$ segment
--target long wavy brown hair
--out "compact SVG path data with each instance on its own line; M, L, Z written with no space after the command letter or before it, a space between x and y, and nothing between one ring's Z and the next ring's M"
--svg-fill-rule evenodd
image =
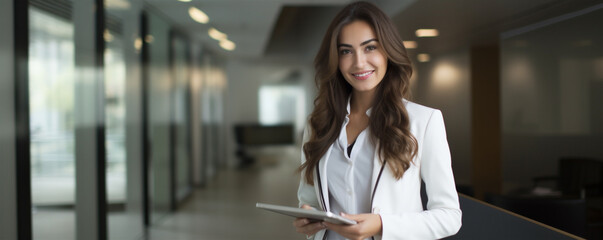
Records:
M329 26L314 61L315 71L315 81L318 88L318 94L314 102L314 109L309 118L310 137L303 147L306 160L299 168L308 184L313 184L313 172L321 158L339 136L346 113L347 100L352 91L352 87L344 78L338 68L339 58L337 47L338 38L342 27L354 21L361 20L371 25L388 60L387 70L383 80L377 87L369 121L370 139L377 146L376 150L379 154L381 161L386 161L396 179L400 179L408 168L417 153L418 143L410 131L409 118L402 99L409 96L409 80L412 74L412 66L401 38L389 17L374 5L366 2L357 2L346 6L337 14Z

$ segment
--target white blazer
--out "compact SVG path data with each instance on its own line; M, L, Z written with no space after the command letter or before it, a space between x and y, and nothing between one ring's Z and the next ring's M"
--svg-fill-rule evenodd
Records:
M373 156L374 165L371 182L371 205L372 213L380 215L382 220L382 236L375 236L375 239L437 239L456 234L461 226L461 213L451 165L451 158L442 114L439 110L426 107L403 99L410 119L410 130L418 143L418 152L410 166L401 179L396 180L387 164L383 166L377 153ZM332 151L333 144L320 160L317 168L314 172L314 182L313 186L306 183L302 176L298 192L299 205L307 204L315 208L329 211L328 178L326 171L327 161ZM427 209L423 209L420 191L422 179L425 183L427 196L428 196ZM323 239L326 231L322 230L314 235L314 239ZM304 133L304 144L309 138L308 126ZM306 160L302 150L302 163Z

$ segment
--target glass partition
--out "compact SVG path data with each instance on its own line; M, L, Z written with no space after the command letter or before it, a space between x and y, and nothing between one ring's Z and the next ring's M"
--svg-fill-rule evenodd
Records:
M106 48L105 53L105 102L106 133L107 169L107 192L108 202L110 206L118 206L124 203L126 188L126 174L125 123L125 70L123 38L120 33L114 32L107 29L105 33Z
M555 18L503 34L504 38L501 43L501 86L503 187L507 196L490 198L493 203L514 212L587 239L599 239L603 232L601 226L601 181L603 174L603 65L603 29L595 23L603 22L603 5L599 5ZM546 215L552 210L556 211L554 215Z
M172 82L169 69L169 24L159 16L151 12L148 14L149 30L149 34L143 37L144 41L148 44L149 53L148 74L149 77L148 82L148 129L150 140L149 178L151 223L156 223L169 212L172 206L171 191L172 175L170 171L170 159L172 155L172 136L171 127L172 115L171 106L173 106L172 99Z
M205 53L201 64L203 80L203 86L201 92L201 113L202 127L201 131L202 135L202 164L203 174L206 179L211 179L216 173L219 168L225 166L225 152L224 143L225 139L224 118L224 90L227 85L227 77L224 69L216 58L216 56Z
M142 4L140 0L124 0L119 2L109 1L105 3L105 26L104 35L105 45L104 58L106 143L107 158L106 171L108 238L114 240L129 240L140 239L143 234L142 179L142 146L141 86L139 45L136 45L140 30L140 9Z
M105 43L104 60L105 102L105 125L107 161L106 166L106 181L108 210L108 233L109 239L122 240L140 239L143 233L142 201L141 152L140 146L142 139L140 134L141 120L140 114L141 104L139 99L140 95L140 78L138 65L140 60L135 44L139 30L139 15L140 1L126 1L117 2L109 2L105 6L105 22L104 39Z
M569 157L601 158L603 152L601 145L603 136L603 29L594 23L603 22L603 6L566 15L507 33L501 43L501 75L502 145L503 175L506 190L532 187L534 177L557 175L559 159Z
M190 148L191 132L191 126L190 122L191 118L191 109L190 105L191 99L191 88L190 73L187 43L186 39L174 33L172 40L173 51L172 68L174 79L174 94L173 119L175 127L175 136L174 140L176 168L176 198L179 203L183 199L191 192L191 152Z
M32 217L34 239L74 239L75 233L75 218L74 205L75 187L74 106L74 87L75 79L74 60L75 56L74 43L74 26L69 14L61 15L55 12L46 11L34 6L30 6L29 17L30 44L29 49L29 71L31 151Z

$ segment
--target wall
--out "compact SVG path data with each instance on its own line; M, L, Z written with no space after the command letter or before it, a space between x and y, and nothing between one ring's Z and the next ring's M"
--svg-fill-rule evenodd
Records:
M4 192L0 198L0 235L0 239L17 239L17 225L15 220L17 216L16 209L16 180L15 153L14 92L13 37L13 0L1 0L0 19L0 28L6 32L0 36L0 72L4 73L0 80L0 123L0 151L2 155L0 162L0 188Z
M452 159L453 170L455 175L456 184L471 184L471 119L469 59L469 53L468 49L462 49L455 52L432 57L431 61L426 63L414 62L416 76L411 81L414 101L420 104L430 107L440 109L443 113Z

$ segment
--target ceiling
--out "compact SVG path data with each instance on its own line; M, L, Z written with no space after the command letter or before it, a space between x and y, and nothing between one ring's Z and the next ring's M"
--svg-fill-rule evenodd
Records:
M206 48L230 58L256 59L261 58L297 58L305 60L311 60L329 23L339 9L352 0L193 0L189 2L180 2L176 0L145 0L147 6L161 13L176 27L202 42ZM437 54L472 45L497 44L500 33L597 4L601 0L421 0L372 0L392 18L404 40L416 40L419 48L409 51L412 55L419 52ZM207 33L209 27L213 27L227 34L229 39L236 43L236 49L231 52L220 49L217 41L210 38ZM194 21L188 15L189 6L194 6L205 12L210 18L209 24L201 24ZM441 35L434 38L417 38L413 32L419 28L437 28Z

